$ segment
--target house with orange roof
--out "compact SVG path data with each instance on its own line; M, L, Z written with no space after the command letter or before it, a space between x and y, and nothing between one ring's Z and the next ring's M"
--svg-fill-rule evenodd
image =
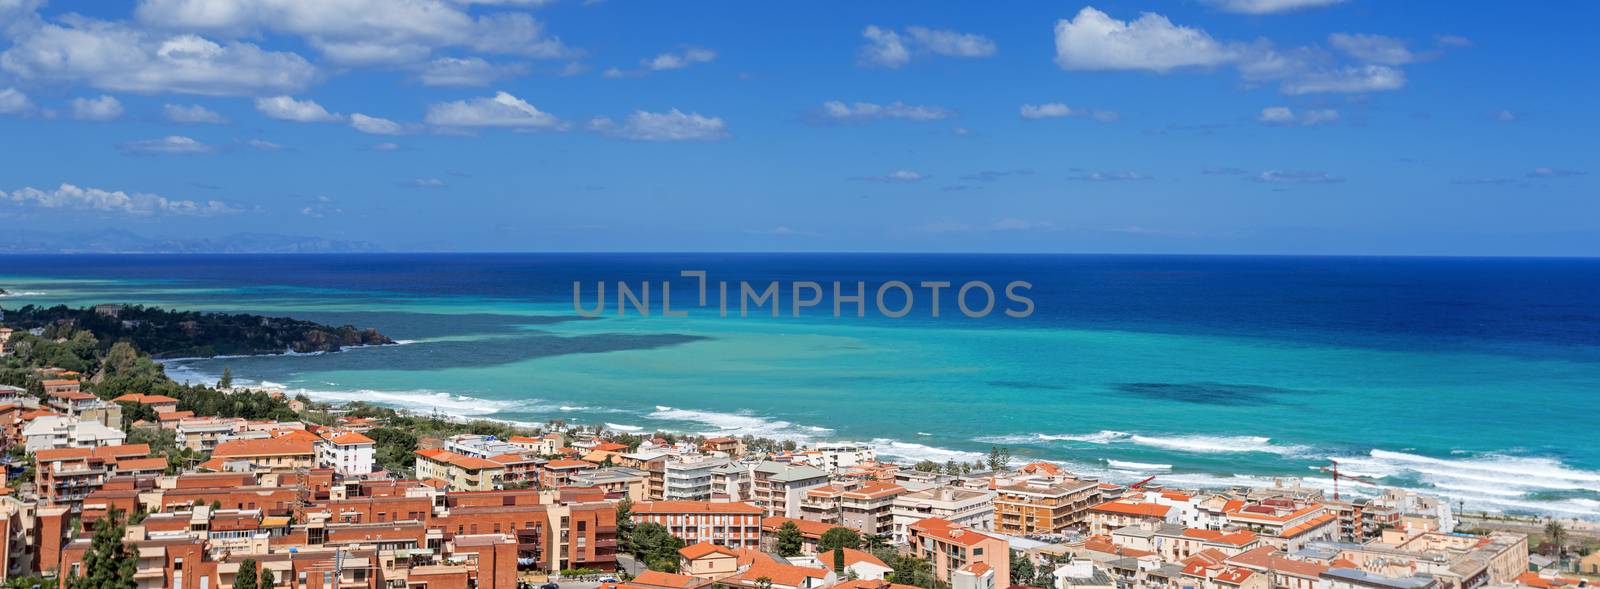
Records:
M846 482L826 485L808 489L800 500L801 518L819 521L852 529L864 535L888 535L894 531L894 502L897 497L906 493L906 489L891 482L873 480L862 483Z
M1262 536L1264 542L1287 552L1296 552L1312 541L1333 539L1339 528L1338 518L1319 503L1300 504L1283 501L1264 502L1243 505L1226 513L1230 527L1252 531Z
M782 562L764 552L746 551L751 563L742 571L721 581L722 585L752 588L769 586L774 589L815 589L832 585L837 581L836 575L830 570L822 568L799 566Z
M316 464L316 455L313 442L294 436L283 436L276 438L237 440L219 443L212 452L212 459L222 458L231 461L247 461L256 468L279 472L314 468Z
M502 485L505 467L499 463L439 449L416 450L416 474L419 479L444 482L449 491L489 491L499 489Z
M996 486L994 502L996 531L1015 535L1048 534L1060 533L1081 523L1089 512L1090 507L1101 501L1099 483L1063 477L1027 480L1016 483Z
M1115 530L1129 526L1141 526L1153 528L1169 522L1169 518L1175 518L1176 512L1171 506L1135 501L1124 498L1098 504L1089 508L1086 520L1091 534L1098 535L1108 535Z
M127 393L111 400L115 402L137 404L151 407L158 414L170 413L177 410L179 400L170 396L158 395L149 395L138 393Z
M351 431L327 431L314 442L319 466L332 469L339 474L346 477L356 477L368 475L374 471L376 442L362 433ZM315 436L303 430L294 430L309 436Z
M996 589L995 579L997 570L984 562L979 561L970 564L955 571L952 576L951 589Z
M771 551L776 551L776 541L780 531L785 524L793 523L801 533L803 539L801 548L803 552L816 552L821 536L829 530L837 526L817 521L777 516L771 516L761 519L761 527L764 534L764 549Z
M1231 556L1225 562L1230 565L1251 570L1264 575L1270 575L1271 588L1279 589L1325 589L1322 574L1328 571L1331 567L1321 564L1288 558L1285 554L1270 546L1261 546L1254 549Z
M627 584L644 589L697 589L711 585L713 581L709 579L691 575L669 573L651 570L644 570Z
M876 556L864 551L847 548L840 548L835 550L816 554L814 558L817 566L832 569L840 562L838 553L842 552L843 563L846 577L859 579L874 580L882 580L894 570Z
M959 526L941 518L928 518L911 525L909 529L909 543L913 556L926 559L931 563L935 579L952 584L952 589L960 571L976 563L983 563L994 576L988 581L992 587L1005 588L1011 585L1009 572L1010 564L1009 544L1005 539L985 534ZM981 582L983 575L970 570L960 576L963 582Z
M578 473L594 469L598 467L593 463L582 460L562 459L555 459L544 463L540 468L540 484L545 487L553 488L570 485L573 476Z
M679 570L686 574L709 581L721 580L738 572L739 555L735 550L712 542L702 541L685 547L679 550L680 560Z

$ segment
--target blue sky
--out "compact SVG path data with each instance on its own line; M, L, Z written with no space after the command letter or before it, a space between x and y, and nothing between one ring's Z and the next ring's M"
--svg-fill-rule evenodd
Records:
M161 239L264 232L373 242L397 250L492 250L1317 253L1465 255L1590 255L1600 248L1600 205L1596 202L1595 4L1352 0L1216 0L966 3L904 2L771 3L548 0L148 0L128 3L0 0L0 223L15 228L57 232L117 229Z

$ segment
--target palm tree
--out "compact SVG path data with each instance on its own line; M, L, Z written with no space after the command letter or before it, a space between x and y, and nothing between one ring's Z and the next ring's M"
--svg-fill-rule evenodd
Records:
M1556 548L1556 557L1558 565L1563 562L1564 553L1568 536L1567 532L1564 527L1559 521L1552 520L1547 523L1544 529L1544 533L1550 543L1554 544Z

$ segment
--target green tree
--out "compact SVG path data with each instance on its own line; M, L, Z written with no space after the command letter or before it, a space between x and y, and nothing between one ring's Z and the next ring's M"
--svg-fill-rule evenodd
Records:
M632 538L635 528L631 515L632 501L625 497L616 505L616 521L617 535L622 553L633 553L633 543Z
M89 550L84 554L79 574L68 579L67 589L136 589L134 578L137 566L137 555L121 541L126 527L121 523L122 511L114 508L97 523Z
M217 388L222 389L232 388L233 384L233 379L230 368L225 367L220 379L217 384Z
M631 534L635 557L649 569L664 572L675 573L678 569L679 556L678 551L685 546L684 541L674 536L662 525L650 521L637 526Z
M273 589L277 583L274 575L270 569L262 568L260 572L259 581L259 586L263 589Z
M241 562L233 584L233 589L257 589L257 564L255 560L247 558Z
M1001 449L997 446L992 446L988 454L987 465L991 471L996 471L1000 469L1001 465Z
M843 549L836 549L832 551L833 553L833 568L836 575L843 576L845 567L845 553Z
M1035 577L1035 568L1031 560L1022 552L1015 550L1010 550L1010 578L1017 584L1024 584Z
M1564 556L1565 549L1568 539L1568 533L1563 525L1558 521L1551 519L1544 528L1544 533L1548 542L1555 546L1557 563L1560 563Z
M776 548L779 555L787 558L800 555L804 541L803 536L797 524L791 520L782 524L779 529L776 544Z
M861 540L860 535L854 530L843 527L833 527L822 534L818 543L818 552L828 552L840 548L846 548L855 549L859 548Z

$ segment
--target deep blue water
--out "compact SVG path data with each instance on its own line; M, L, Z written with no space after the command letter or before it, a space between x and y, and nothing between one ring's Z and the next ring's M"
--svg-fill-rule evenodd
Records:
M872 441L893 457L969 460L992 445L1005 445L1028 457L1061 461L1095 476L1126 478L1155 473L1173 485L1260 484L1282 474L1301 476L1330 457L1391 484L1419 487L1467 502L1467 507L1586 515L1600 510L1600 315L1600 259L754 254L462 254L452 255L188 256L17 256L0 258L0 288L31 294L0 299L0 304L141 302L188 308L263 312L374 326L415 344L324 356L213 360L176 364L175 375L213 375L226 365L242 377L300 388L331 399L364 398L410 407L525 421L560 418L618 426ZM946 290L939 319L930 317L924 290L908 318L832 316L830 299L796 319L788 316L789 283L839 281L873 290L884 281L1029 282L1036 312L1029 318L962 317ZM673 306L682 309L699 294L679 270L706 270L712 281L782 282L783 316L716 317L713 310L694 310L688 318L632 316L573 321L572 282L609 284L671 281Z

